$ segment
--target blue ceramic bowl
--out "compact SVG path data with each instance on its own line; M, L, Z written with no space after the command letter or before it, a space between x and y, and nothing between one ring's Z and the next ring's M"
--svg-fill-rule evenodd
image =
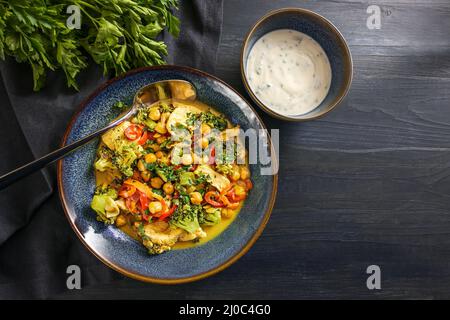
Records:
M328 20L322 16L309 10L298 8L284 8L275 11L271 11L256 22L249 32L244 41L241 54L241 74L244 85L247 91L254 102L270 115L284 120L295 121L302 121L315 119L324 115L336 107L344 98L350 88L352 80L353 66L351 54L347 44L344 38L337 28ZM332 73L332 80L329 92L323 102L316 108L308 113L297 116L288 116L275 112L259 100L250 87L246 75L247 59L252 47L259 38L267 33L279 29L292 29L307 34L319 43L327 54L331 65Z
M73 229L80 239L91 252L107 265L129 277L144 281L169 284L193 281L209 276L222 270L237 260L251 247L263 230L269 218L276 197L277 176L260 175L260 164L250 166L254 186L240 213L230 226L215 239L195 248L176 250L158 256L150 256L142 244L132 239L114 226L107 226L96 220L96 214L89 208L95 186L93 167L98 140L81 148L58 163L58 181L60 195L66 215ZM197 89L198 99L222 112L235 124L239 124L244 130L250 128L265 129L264 125L250 105L232 88L217 78L190 68L174 66L161 66L138 69L110 81L99 88L83 103L69 125L63 140L63 145L70 143L105 125L119 114L112 107L116 101L131 102L136 91L144 85L157 81L171 79L184 79L192 82ZM266 148L271 148L270 142Z

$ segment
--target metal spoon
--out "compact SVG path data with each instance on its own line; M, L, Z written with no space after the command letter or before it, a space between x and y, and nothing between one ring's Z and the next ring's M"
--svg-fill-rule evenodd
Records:
M22 178L34 172L43 168L49 164L57 160L62 158L71 152L89 142L96 137L104 133L110 129L128 119L137 113L140 108L144 108L160 100L171 99L194 101L196 98L196 90L192 83L182 80L166 80L149 84L139 89L134 98L133 105L128 111L105 127L96 131L81 139L68 145L62 147L44 156L18 168L4 175L0 176L0 190L3 189Z

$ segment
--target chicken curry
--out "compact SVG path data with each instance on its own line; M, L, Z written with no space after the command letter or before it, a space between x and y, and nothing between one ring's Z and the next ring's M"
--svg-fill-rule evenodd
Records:
M208 106L199 102L178 101L173 99L160 101L139 111L130 121L125 121L102 136L94 165L97 185L91 204L92 209L97 213L97 219L107 224L113 224L134 238L142 242L150 254L160 254L175 248L186 248L204 243L222 232L235 218L252 187L245 149L239 137L239 127L231 124L224 116Z

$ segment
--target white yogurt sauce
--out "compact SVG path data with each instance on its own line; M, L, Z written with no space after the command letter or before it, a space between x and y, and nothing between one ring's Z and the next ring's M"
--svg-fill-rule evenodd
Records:
M293 30L281 29L267 33L257 40L250 52L247 59L246 74L249 85L253 92L262 103L277 113L288 115L299 115L304 114L316 108L327 96L331 84L332 73L329 60L323 49L314 39L303 33Z

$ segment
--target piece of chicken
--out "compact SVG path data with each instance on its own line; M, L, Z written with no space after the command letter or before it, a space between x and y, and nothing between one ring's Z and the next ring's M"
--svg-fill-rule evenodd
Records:
M207 235L205 231L200 227L201 228L197 229L194 233L189 233L185 231L180 235L179 240L184 242L187 241L191 241L198 238L203 238Z
M205 237L206 233L200 228L194 233L188 233L180 228L172 228L167 222L161 221L156 221L158 222L151 223L144 226L142 238L144 246L148 248L149 252L153 254L160 254L166 251L171 250L172 246L178 241L188 241L193 240L197 238Z

